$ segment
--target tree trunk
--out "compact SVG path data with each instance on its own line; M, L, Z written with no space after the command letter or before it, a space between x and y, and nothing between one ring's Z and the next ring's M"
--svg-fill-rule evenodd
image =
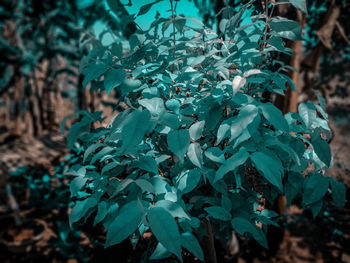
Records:
M210 222L208 219L204 219L201 223L203 228L204 227L205 227L207 231L207 236L204 236L202 239L201 243L204 254L204 259L205 263L217 263L216 250L215 251L214 239L214 235L211 223Z
M299 103L298 99L301 93L301 81L300 74L301 66L301 62L303 58L302 52L303 42L301 41L294 41L290 47L295 51L291 59L290 66L294 67L298 72L292 71L290 75L291 80L295 83L296 90L293 92L290 87L288 87L285 98L284 102L283 113L285 114L289 112L297 112L298 105ZM304 14L299 10L297 10L297 20L303 29L305 28L306 20L305 14Z

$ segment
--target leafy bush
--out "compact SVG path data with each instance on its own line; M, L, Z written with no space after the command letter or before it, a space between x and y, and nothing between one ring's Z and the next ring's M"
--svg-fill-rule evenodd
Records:
M79 148L83 155L82 162L72 167L71 172L75 177L71 184L71 194L78 199L70 215L70 225L94 215L94 224L102 223L107 231L106 247L117 244L128 238L134 243L142 237L144 232L151 231L159 243L150 259L166 258L173 254L182 261L182 247L199 259L204 260L200 241L207 231L200 225L207 220L212 224L215 237L224 242L229 239L233 229L240 235L255 238L264 248L268 246L265 234L268 225L276 225L273 219L278 214L266 208L272 205L278 196L285 195L289 205L296 197L301 197L303 207L311 210L315 217L321 209L323 197L330 191L336 206L344 205L345 189L343 185L324 175L332 165L332 155L328 144L329 132L324 99L319 96L319 103L306 102L299 105L299 113L289 113L284 116L269 100L275 94L284 94L287 85L294 86L291 80L285 73L291 68L275 58L276 51L290 55L293 51L284 47L284 38L294 41L302 38L302 31L297 22L280 17L271 17L276 4L270 5L263 14L257 14L247 18L245 10L250 10L253 0L246 4L236 13L229 5L224 8L220 28L223 33L219 35L207 28L197 19L175 14L173 1L170 1L172 14L167 18L157 16L147 31L139 30L127 40L118 41L107 47L99 44L95 38L90 41L90 53L82 60L80 68L84 76L84 84L94 81L94 86L109 94L114 90L120 95L119 108L123 109L107 125L93 128L94 123L103 121L102 112L86 113L81 120L71 127L68 142L70 149ZM305 12L305 1L290 1L296 7ZM138 15L144 15L157 1L142 7Z

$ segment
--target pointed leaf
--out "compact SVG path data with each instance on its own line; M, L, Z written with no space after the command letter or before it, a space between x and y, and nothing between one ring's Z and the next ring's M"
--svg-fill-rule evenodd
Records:
M281 162L276 159L272 158L266 154L261 152L254 152L250 157L256 168L261 174L262 172L263 177L273 185L277 187L281 192L283 191L282 178L283 168Z
M104 76L104 88L108 95L110 95L111 91L116 87L120 85L124 80L126 75L125 71L122 69L117 69L111 68L113 69L109 69Z
M147 216L151 230L159 242L162 243L165 248L169 251L174 254L182 261L181 252L181 242L180 233L177 224L175 220L169 212L165 209L161 207L154 207L148 211Z
M189 129L189 133L192 140L196 141L197 140L202 136L203 128L204 130L205 121L198 121L200 122L195 122Z
M140 222L142 217L142 213L139 209L137 199L126 204L121 208L119 213L109 226L107 230L107 238L106 245L107 247L121 242L130 236L131 234L135 232Z
M203 152L199 144L197 143L191 143L188 148L188 150L187 155L191 162L196 166L200 168L201 168L203 163L203 159L202 156Z
M182 246L186 249L201 261L204 261L204 258L202 249L197 239L192 233L188 232L184 233L182 233L181 236Z
M190 144L190 136L188 130L180 129L182 130L174 130L168 133L167 137L167 141L170 151L174 153L180 160L182 162Z
M225 174L236 169L236 168L245 163L249 155L245 148L243 146L240 150L224 162L220 167L216 173L214 182L215 182L223 178Z

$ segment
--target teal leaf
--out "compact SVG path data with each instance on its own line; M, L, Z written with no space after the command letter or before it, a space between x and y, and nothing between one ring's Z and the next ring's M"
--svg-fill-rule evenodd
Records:
M189 132L191 139L195 141L199 139L202 135L205 123L205 121L198 121L200 122L196 122L189 128Z
M220 167L216 173L214 182L215 182L223 178L225 174L236 169L236 168L245 163L249 155L245 148L243 146L239 151L232 156L226 160L224 162Z
M310 102L306 102L308 103L303 103L299 104L298 109L300 116L308 129L309 129L316 120L316 110L314 104Z
M95 143L97 144L93 144L88 147L84 153L83 161L86 162L90 155L93 153L99 148L105 146L101 143Z
M110 95L111 91L116 87L120 85L124 80L126 75L125 70L121 69L116 69L112 68L107 71L104 76L104 88L108 95Z
M225 120L224 120L221 124L218 129L217 134L216 144L220 144L220 142L229 136L229 132L232 122L232 118Z
M149 259L152 260L158 260L165 259L171 256L171 254L159 241L156 247L156 248Z
M302 29L298 22L284 18L278 17L274 17L269 23L273 33L275 33L279 36L293 41L298 40L302 40Z
M272 125L277 129L282 131L287 132L289 131L289 127L287 122L283 116L281 111L275 106L270 103L264 103L260 105L259 106L259 107L262 111L263 115L269 122Z
M118 244L127 238L133 233L137 230L138 226L141 221L142 213L139 209L137 199L126 204L121 208L119 213L109 226L107 230L106 247Z
M156 0L155 2L144 5L141 7L137 15L138 16L144 15L145 14L150 10L153 5L163 0Z
M323 204L323 200L321 199L313 203L309 204L305 206L305 209L310 209L312 213L314 218L316 218L320 211L321 211Z
M145 192L155 193L155 191L153 185L148 181L144 179L140 179L142 178L135 180L135 183Z
M69 216L69 223L72 228L73 223L78 222L81 218L85 216L89 210L97 205L97 199L93 198L95 197L90 197L88 198L87 198L82 201L78 201L74 207L73 207Z
M241 135L243 131L247 128L249 124L253 122L255 118L258 114L258 110L256 106L254 105L249 104L249 105L244 106L239 113L234 119L231 125L231 136L230 141L234 140L236 138L240 135Z
M332 158L330 146L329 146L328 142L321 138L321 130L318 128L317 128L314 133L311 137L311 143L314 150L317 155L321 161L329 167L330 167Z
M282 193L283 190L282 179L283 171L283 167L280 161L276 159L272 158L268 155L262 152L256 152L250 155L250 157L256 168L263 176L269 182L273 185L277 187Z
M158 174L158 166L156 161L154 158L150 156L144 155L145 156L140 156L138 163L138 167L143 170L156 174Z
M101 201L98 205L97 212L96 216L94 220L94 226L102 221L107 215L108 211L107 206L107 202L105 201Z
M225 160L224 152L219 148L217 147L210 147L212 148L208 148L204 153L206 157L212 161L219 163L223 163Z
M208 213L209 216L213 217L213 218L218 220L227 221L231 220L231 214L222 207L218 206L210 206L203 209Z
M288 177L287 181L285 185L285 193L287 201L288 206L289 205L291 204L293 199L299 194L302 193L303 189L304 177L301 173L290 172L289 174L288 172Z
M182 207L178 204L174 202L167 200L161 200L157 202L156 201L155 207L161 207L167 210L174 218L178 217L179 218L185 218L189 220L190 220L190 218L186 213Z
M77 196L78 192L82 189L85 184L87 180L87 178L85 178L82 176L77 176L77 177L73 179L70 183L70 187L71 197L76 196Z
M152 116L159 117L164 113L165 109L164 105L164 101L160 98L154 97L156 98L146 99L142 99L138 101L140 105L141 105L147 109L148 110L149 110L152 115Z
M175 99L171 99L167 101L166 102L165 104L168 109L172 111L176 114L179 114L180 110L180 107L181 105L179 101Z
M181 242L182 246L196 257L201 261L204 261L204 258L202 249L197 239L192 233L188 232L181 234Z
M205 60L205 56L195 56L197 57L193 57L187 58L187 65L189 66L193 66L197 65L201 63Z
M147 216L151 230L159 242L163 244L166 249L177 256L182 263L181 250L181 239L179 230L177 224L175 220L169 212L165 209L161 207L154 207L148 211Z
M303 203L305 205L309 205L318 201L321 200L326 193L329 187L329 182L327 178L320 174L312 174L311 176L306 179L304 184Z
M190 192L195 188L196 188L201 178L201 175L200 170L196 169L191 169L193 170L188 170L183 173L180 175L178 180L177 181L177 187L181 192L185 194Z
M134 152L136 146L139 145L145 134L149 130L150 120L151 116L148 110L141 111L136 110L130 113L123 123L122 132L122 147L124 155L125 154Z
M267 241L266 236L262 230L258 227L245 218L239 217L235 217L231 222L234 229L238 234L242 235L245 233L250 233L257 242L263 246L263 247L268 248L268 244Z
M187 151L190 144L190 138L189 131L187 130L182 129L180 130L174 130L168 133L167 138L167 140L168 146L171 152L172 152L179 158L180 162L184 162L184 157Z
M344 184L340 182L335 181L333 178L329 178L332 191L332 198L335 204L338 208L340 208L344 207L346 200L346 188Z
M288 0L294 7L300 10L305 13L307 13L307 11L306 0Z
M100 64L91 64L86 67L83 72L84 76L83 83L83 87L86 87L88 83L89 83L93 80L98 78L108 70L108 66L106 64L102 63Z
M203 152L201 148L199 143L191 143L188 148L187 155L190 161L196 166L200 168L201 168L203 163L203 159L202 156Z

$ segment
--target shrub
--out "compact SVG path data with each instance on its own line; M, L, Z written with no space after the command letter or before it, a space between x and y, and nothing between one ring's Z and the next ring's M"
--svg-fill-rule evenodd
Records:
M203 25L200 20L175 14L173 1L170 1L172 14L168 18L156 17L149 29L144 31L140 29L129 39L105 47L95 39L90 40L90 52L81 62L81 70L84 75L84 85L94 80L94 87L109 94L115 89L119 97L118 107L123 109L107 125L92 129L94 123L103 121L102 112L85 113L80 122L72 125L68 142L70 148L78 147L83 155L81 163L72 167L72 172L76 177L71 183L72 196L78 199L70 215L70 225L94 215L94 224L102 223L107 231L106 246L117 244L130 237L135 244L146 231L151 231L159 243L150 259L166 258L173 254L182 261L182 247L199 259L204 260L200 241L207 231L200 223L211 222L215 237L224 242L229 239L233 230L240 235L253 238L264 247L268 246L265 234L268 225L275 224L276 212L267 209L267 204L272 205L278 196L285 195L289 205L297 196L301 197L303 207L311 210L315 217L321 209L323 197L330 191L337 207L344 204L345 189L343 185L324 175L332 166L332 155L328 144L329 132L324 99L319 96L319 103L306 102L299 105L299 113L289 113L284 116L270 101L274 94L284 94L287 85L295 86L286 73L291 67L276 59L277 52L291 55L292 51L284 46L284 39L295 41L301 39L302 30L297 22L272 15L275 4L269 6L265 13L248 16L246 10L251 10L253 0L246 4L236 13L229 5L223 9L223 18L220 23L221 34L217 34ZM305 12L305 1L290 1L296 7ZM143 6L138 15L146 13L157 1Z

